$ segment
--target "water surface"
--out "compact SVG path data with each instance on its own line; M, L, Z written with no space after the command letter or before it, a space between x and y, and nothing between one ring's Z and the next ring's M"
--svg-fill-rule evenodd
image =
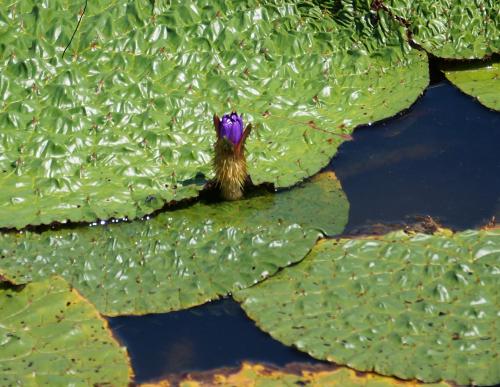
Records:
M478 227L495 215L500 221L500 114L489 110L457 90L447 82L442 82L430 87L422 97L407 114L370 127L358 128L354 134L354 141L344 143L329 167L335 171L347 195L351 207L347 232L366 225L379 222L398 222L409 220L415 215L430 215L445 225L457 230Z
M378 124L356 129L353 141L344 143L335 157L327 168L334 170L341 182L350 202L350 217L346 232L353 232L375 223L392 223L411 222L414 215L429 215L455 230L477 227L495 216L500 220L500 114L489 110L462 93L445 81L439 80L426 91L424 96L406 113ZM267 362L280 366L293 361L316 361L307 355L281 344L259 330L245 315L237 303L228 298L188 310L165 314L155 314L137 317L118 317L109 319L113 331L128 348L138 383L153 380L171 373L206 370L221 367L238 365L244 360Z
M197 307L177 312L139 316L122 316L108 319L114 333L123 343L127 345L136 377L136 382L144 382L168 375L182 372L208 370L221 367L238 367L243 360L259 362L271 362L279 367L291 362L319 362L309 356L295 349L283 345L255 327L254 323L248 319L238 303L228 298Z

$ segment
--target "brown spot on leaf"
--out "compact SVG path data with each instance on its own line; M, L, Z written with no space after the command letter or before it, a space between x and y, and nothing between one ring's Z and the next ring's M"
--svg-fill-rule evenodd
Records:
M312 120L311 120L307 123L308 125L309 126L314 129L319 129L315 122Z

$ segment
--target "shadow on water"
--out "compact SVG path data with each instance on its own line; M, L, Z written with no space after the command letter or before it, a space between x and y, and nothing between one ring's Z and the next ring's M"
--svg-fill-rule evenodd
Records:
M283 366L291 362L318 362L305 354L277 342L261 331L249 320L236 302L227 298L198 307L186 310L162 314L152 314L144 316L122 316L108 319L113 332L128 348L138 383L155 379L171 374L195 370L207 370L224 366L239 366L242 360L270 362L279 366Z
M377 222L404 222L414 215L430 215L445 225L457 229L471 228L483 224L494 215L500 220L500 114L488 110L441 79L437 79L410 111L403 115L372 126L356 129L353 141L344 143L327 169L333 169L339 178L350 201L350 218L346 233L351 232ZM280 344L261 331L247 318L236 302L226 299L185 311L136 317L118 317L109 319L113 331L129 349L138 382L156 379L169 374L239 365L244 359L272 363L279 366L294 361L316 361L306 355Z
M493 216L500 217L500 114L489 110L462 93L446 82L441 82L430 87L423 96L407 114L370 127L359 128L354 134L354 141L344 143L330 165L337 175L350 202L349 222L346 233L375 222L402 222L415 215L430 215L444 225L457 230L476 227L484 224Z

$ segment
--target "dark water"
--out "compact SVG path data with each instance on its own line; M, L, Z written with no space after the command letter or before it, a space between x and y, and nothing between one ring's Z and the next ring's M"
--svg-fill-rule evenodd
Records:
M242 360L257 361L269 361L279 366L283 366L291 362L317 362L306 354L277 342L255 327L254 323L246 317L239 305L231 299L227 298L202 306L177 312L139 316L129 316L110 318L109 321L114 333L128 347L136 377L136 382L142 382L170 374L193 370L207 370L224 366L239 366Z
M354 141L344 143L328 168L336 172L350 201L350 217L347 233L377 222L407 222L415 215L430 215L445 225L458 230L482 225L494 215L500 222L500 114L488 110L461 93L447 82L441 80L431 86L409 112L380 124L357 129L354 134ZM278 343L256 328L234 301L227 299L188 310L173 313L131 317L109 318L110 324L118 338L128 347L138 382L155 379L167 374L237 365L244 360L262 361L282 365L294 361L316 361L308 356Z
M482 225L495 215L500 221L500 114L486 109L444 81L430 87L423 96L407 114L377 125L358 129L355 133L353 142L344 143L330 165L341 181L351 206L346 233L370 223L381 222L402 222L415 215L430 215L444 225L458 230Z

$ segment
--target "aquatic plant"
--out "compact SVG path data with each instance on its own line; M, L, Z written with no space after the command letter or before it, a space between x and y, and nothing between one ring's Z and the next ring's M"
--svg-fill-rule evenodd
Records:
M223 116L221 120L216 114L213 119L217 137L214 149L214 157L215 181L224 199L229 200L235 200L240 199L243 195L243 188L248 179L247 169L245 155L245 142L251 130L251 124L248 124L244 130L243 118L235 112Z
M267 386L271 387L275 386L346 387L452 387L452 384L444 382L437 384L423 384L412 380L407 382L374 374L362 374L346 367L340 367L336 365L312 365L308 363L293 363L286 367L277 367L267 364L252 363L244 362L238 369L224 368L201 373L191 372L183 376L179 383L180 386L249 386L262 387ZM158 384L150 384L146 383L140 387L158 387ZM169 386L168 381L164 381L165 385Z
M324 167L357 126L390 117L411 106L429 83L428 54L444 58L484 58L500 51L498 7L495 0L389 0L385 1L331 0L239 0L105 1L79 2L24 0L0 4L0 229L59 223L53 227L0 231L0 382L7 384L127 384L132 376L124 353L106 331L105 323L75 289L95 304L98 311L108 315L162 312L187 308L232 293L261 328L283 342L320 358L346 364L353 368L430 381L446 378L459 383L499 383L497 317L498 303L499 232L494 230L432 235L394 233L376 238L344 238L320 242L308 253L321 236L341 233L347 222L348 202L334 175L321 175L304 184L300 183ZM467 67L445 68L447 78L488 106L498 110L498 62L494 56L488 64L467 63ZM195 197L214 178L226 202L174 203ZM227 112L236 105L253 127L245 162L245 141L251 131L236 112L213 119L217 137L212 158L213 131L207 120L213 112ZM294 189L276 195L260 191L241 197L247 177L256 185L266 183ZM361 382L357 375L344 369L317 379ZM268 370L245 367L242 376L267 380ZM276 375L295 382L311 381L310 376ZM163 208L167 204L173 204L150 219L137 219ZM92 222L88 225L60 225L68 221Z
M441 68L448 80L465 93L470 95L477 99L477 101L491 109L500 111L500 59L496 58L484 61L464 63L448 63L442 64Z
M436 57L455 59L481 59L500 52L500 22L498 0L466 0L454 1L442 0L438 1L432 0L385 0L373 2L397 19L407 27L411 41Z
M479 231L471 230L455 233L442 229L433 235L418 234L413 235L400 231L378 237L346 238L321 241L304 260L260 284L235 294L249 317L255 320L259 327L287 345L292 345L314 357L345 365L358 370L430 382L444 380L453 381L461 385L493 385L500 381L498 362L500 328L497 322L500 255L500 229Z
M48 230L44 232L0 233L0 274L18 284L41 280L55 274L62 276L95 305L101 313L108 315L156 313L182 309L201 304L240 289L250 286L271 276L281 268L302 260L320 236L340 234L347 223L349 204L339 182L331 172L314 177L311 181L292 190L276 195L265 191L257 192L241 200L217 203L198 203L186 208L163 212L148 220L116 223L73 229Z
M82 297L63 279L50 276L41 281L30 283L22 289L4 283L0 284L0 385L5 386L17 385L21 386L104 385L125 386L133 375L126 350L113 338L105 320L99 314L92 304Z
M63 58L62 53L75 30L75 19L81 10L79 2L24 0L0 5L0 15L7 15L9 22L1 24L3 43L0 47L0 88L3 98L0 114L0 227L20 228L30 225L127 217L133 219L149 214L170 202L195 197L214 176L212 165L213 130L210 118L214 112L228 112L236 105L253 127L252 141L248 144L248 172L254 184L271 183L278 187L289 187L312 175L325 166L356 126L389 117L410 106L428 85L427 54L411 48L397 22L386 20L382 29L353 14L347 14L339 21L323 16L319 9L297 0L283 1L191 1L188 6L183 0L164 2L95 0L89 3L74 39Z

